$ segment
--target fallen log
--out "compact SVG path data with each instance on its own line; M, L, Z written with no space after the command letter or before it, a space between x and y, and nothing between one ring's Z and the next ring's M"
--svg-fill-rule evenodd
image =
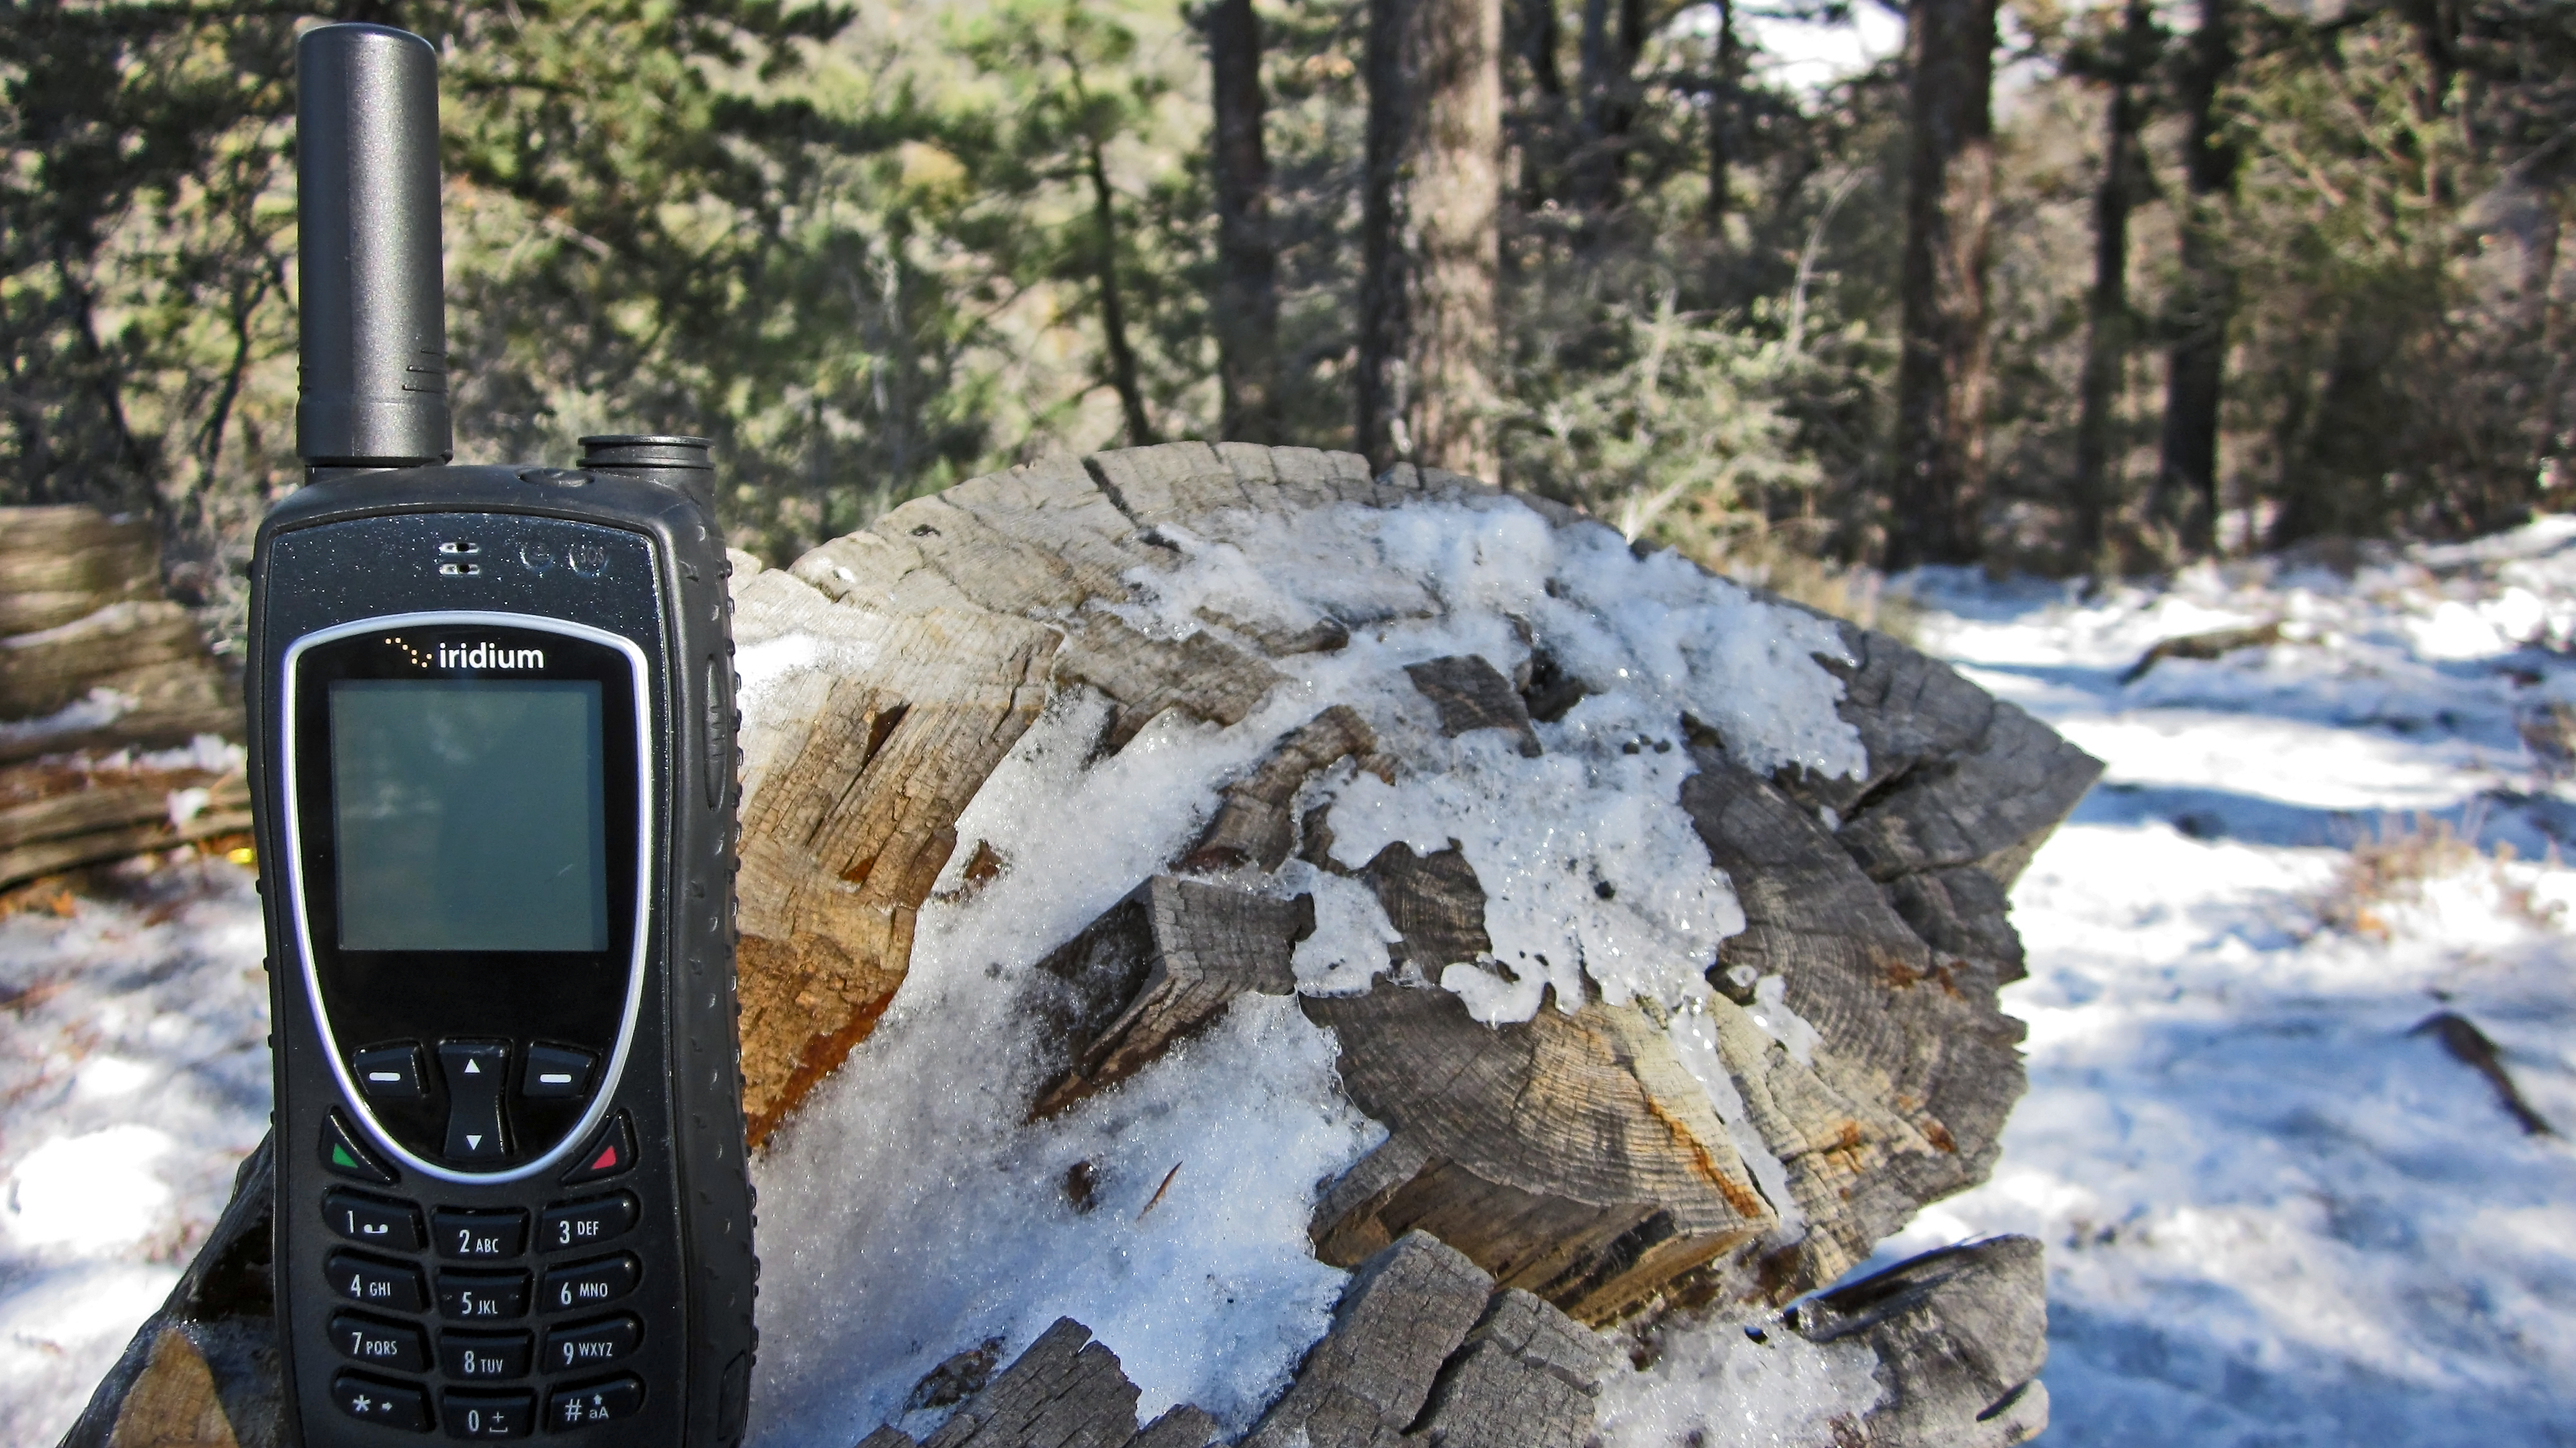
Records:
M739 906L744 1092L754 1144L773 1138L876 1031L912 970L926 914L957 919L1034 868L968 810L1026 739L1072 753L1076 773L1203 744L1195 777L1156 785L1170 844L1021 962L991 961L1030 1037L1030 1072L993 1096L1034 1131L1116 1099L1248 1000L1289 998L1335 1041L1338 1087L1385 1137L1306 1200L1314 1255L1356 1273L1331 1332L1261 1415L1230 1420L1246 1441L1394 1442L1584 1441L1595 1329L1756 1318L1843 1275L1926 1202L1984 1179L2024 1076L1996 988L2022 972L2005 891L2099 770L2041 725L1895 640L1732 586L1551 506L1408 465L1374 479L1349 455L1190 443L1016 469L913 502L777 571L739 558L735 590L746 709ZM2024 1387L2044 1348L2033 1248L2011 1268L2019 1303L1955 1330L2001 1336L1981 1357L1854 1308L1830 1319L1881 1356L1888 1442L1985 1442L2037 1430L2046 1398ZM1031 1323L1014 1337L1045 1390L996 1378L927 1441L1159 1443L1200 1433L1196 1417L1138 1427L1111 1348ZM1409 1288L1400 1348L1347 1353L1377 1284L1400 1265L1463 1285L1454 1311ZM960 1324L940 1367L960 1381L1001 1346ZM1064 1180L1071 1213L1094 1207L1082 1162ZM149 1376L159 1324L137 1338L130 1381Z
M0 764L71 751L183 745L200 733L230 738L241 728L241 701L229 673L211 656L190 613L163 596L157 538L149 521L112 520L85 506L0 508Z

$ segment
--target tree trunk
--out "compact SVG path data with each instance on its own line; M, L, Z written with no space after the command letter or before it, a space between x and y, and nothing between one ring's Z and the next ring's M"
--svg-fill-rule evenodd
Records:
M1709 189L1704 210L1712 244L1722 249L1725 244L1725 222L1730 209L1731 172L1734 161L1734 134L1739 93L1740 47L1735 25L1735 0L1717 0L1718 32L1715 41L1708 114Z
M1270 175L1264 142L1265 99L1261 84L1262 34L1251 0L1218 0L1205 15L1215 117L1213 156L1218 208L1221 278L1215 299L1222 396L1221 434L1225 439L1257 443L1280 442L1280 399L1278 394L1276 253L1270 230Z
M1093 193L1094 230L1097 243L1096 273L1105 343L1111 370L1110 380L1120 401L1127 437L1131 445L1147 445L1157 440L1142 395L1137 361L1128 336L1120 279L1114 194L1107 176L1103 146L1098 136L1085 137L1085 172Z
M2095 277L2089 298L2087 352L2081 379L2074 498L2074 550L2077 563L2101 576L2117 576L2120 561L2110 554L2107 521L2118 513L2122 501L2112 459L2114 418L2135 328L2126 290L2129 216L2137 194L2137 139L2142 117L2135 88L2152 56L2153 16L2145 0L2130 0L2106 111L2104 166L2094 203Z
M1980 553L1989 383L1988 284L1993 171L1990 101L1997 0L1914 0L1909 17L1911 151L1902 277L1902 352L1898 377L1895 461L1887 549L1888 566L1972 562Z
M1579 82L1582 92L1582 128L1575 171L1575 201L1595 219L1620 204L1624 165L1637 110L1634 71L1644 43L1644 0L1585 0L1581 33Z
M1528 71L1527 88L1519 92L1514 137L1520 164L1517 186L1521 211L1533 214L1543 210L1561 179L1564 139L1567 128L1567 91L1559 61L1561 26L1556 0L1512 0L1506 13L1507 41Z
M1367 55L1369 107L1363 214L1364 278L1356 403L1358 445L1377 466L1403 460L1489 476L1499 470L1491 415L1498 396L1498 325L1501 0L1371 0Z
M2213 549L2219 505L2217 487L2219 441L2228 325L2235 305L2235 278L2225 256L2221 229L2238 168L2239 154L2220 137L2217 98L2234 65L2231 0L2201 0L2199 29L2190 41L2178 91L2189 122L2184 157L2188 199L2182 229L2175 323L2178 336L2170 348L2160 464L2151 504L2152 517L2176 536L2187 553L2200 556Z

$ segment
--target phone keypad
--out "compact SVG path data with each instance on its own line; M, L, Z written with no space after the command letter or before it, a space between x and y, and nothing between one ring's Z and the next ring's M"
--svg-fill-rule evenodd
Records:
M646 1326L634 1312L615 1312L548 1325L541 1334L520 1328L533 1312L551 1317L615 1304L640 1286L645 1268L633 1251L612 1251L562 1263L559 1257L613 1244L635 1230L642 1208L633 1191L619 1190L547 1204L532 1225L528 1211L423 1204L335 1186L318 1197L324 1226L366 1252L337 1247L324 1259L329 1289L337 1299L366 1310L333 1313L326 1325L335 1351L353 1366L332 1379L333 1401L350 1417L402 1430L477 1439L526 1437L539 1427L562 1432L630 1417L643 1406L645 1385L630 1375L511 1392L504 1384L614 1369L642 1349ZM603 1175L620 1173L632 1160L631 1131L621 1118L611 1121L592 1145ZM532 1252L558 1258L558 1265L527 1264ZM433 1334L419 1316L431 1314L443 1325ZM325 1160L336 1137L326 1131ZM415 1374L411 1381L377 1375Z

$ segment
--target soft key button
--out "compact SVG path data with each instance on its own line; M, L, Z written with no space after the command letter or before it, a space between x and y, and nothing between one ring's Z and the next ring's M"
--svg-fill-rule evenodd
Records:
M540 1220L538 1244L543 1252L572 1250L611 1240L631 1229L639 1216L638 1203L631 1193L619 1192L611 1195L547 1207Z
M450 1099L445 1154L452 1161L475 1163L502 1161L508 1154L502 1118L502 1099L508 1075L509 1049L502 1043L446 1041L438 1044L437 1052Z
M369 1101L377 1103L421 1101L427 1096L419 1046L412 1042L398 1042L361 1049L353 1054L352 1065L359 1087Z
M400 1251L418 1251L421 1245L419 1214L410 1204L384 1201L339 1188L325 1192L322 1203L325 1222L334 1232L350 1240L381 1249Z
M524 1252L528 1218L523 1210L471 1210L440 1208L432 1212L432 1235L439 1255L453 1259L501 1259L515 1257Z
M525 1097L534 1100L578 1099L588 1094L596 1058L589 1052L566 1047L535 1044L528 1048L521 1093Z

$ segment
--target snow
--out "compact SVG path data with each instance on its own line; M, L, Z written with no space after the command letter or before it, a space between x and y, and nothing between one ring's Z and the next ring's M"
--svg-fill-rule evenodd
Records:
M2053 1441L2072 1444L2543 1444L2576 1435L2576 1169L2564 1139L2523 1136L2483 1080L2413 1028L2442 1009L2477 1023L2542 1117L2576 1129L2576 949L2565 920L2576 876L2555 862L2565 795L2538 779L2514 723L2533 701L2576 689L2576 663L2563 652L2576 593L2576 520L2547 519L2496 540L2382 560L2347 580L2320 570L2249 564L2083 599L2069 590L1937 574L1916 579L1929 644L2107 761L2107 779L2035 858L2013 897L2032 975L2003 998L2029 1025L2030 1093L2007 1125L2002 1162L1988 1186L1930 1208L1879 1253L1879 1265L1973 1234L2027 1231L2049 1246ZM2325 927L2356 845L2407 838L2437 820L2520 858L2485 857L2365 908L2379 930L2353 934ZM2280 620L2285 641L2206 660L2169 659L2126 687L2118 676L2157 639Z
M118 870L112 899L58 896L0 920L0 1444L50 1444L60 1436L136 1328L167 1293L228 1199L235 1167L267 1129L270 1081L262 934L249 872L217 858ZM218 748L147 756L158 767L238 765L238 754Z
M2031 1081L1990 1184L1927 1209L1875 1263L1991 1232L2032 1232L2049 1246L2055 1444L2522 1444L2576 1438L2576 1161L2563 1139L2522 1135L2483 1080L2415 1027L2444 1009L2476 1022L2541 1116L2576 1131L2576 877L2553 852L2576 823L2576 795L2544 778L2519 732L2543 705L2576 700L2576 520L2548 519L2495 539L2371 558L2355 577L2270 561L2100 591L1938 572L1911 577L1925 645L2105 759L2108 776L2036 858L2013 895L2032 971L2004 1000L2029 1026ZM1802 623L1586 534L1552 534L1512 508L1216 521L1123 609L1161 635L1347 621L1348 648L1284 660L1287 684L1231 730L1166 715L1115 756L1093 757L1104 706L1079 692L1057 701L968 809L949 872L919 918L912 974L883 1021L761 1160L764 1347L753 1431L763 1444L846 1444L888 1416L919 1432L939 1410L903 1412L924 1373L992 1338L1005 1360L1062 1313L1082 1318L1141 1383L1145 1412L1187 1398L1241 1427L1322 1329L1345 1277L1310 1258L1304 1225L1317 1186L1380 1139L1335 1086L1332 1041L1284 998L1244 997L1210 1033L1051 1121L1027 1126L1033 963L1195 840L1223 786L1327 702L1353 700L1392 753L1433 768L1329 771L1299 804L1336 803L1334 862L1350 866L1387 841L1463 849L1520 893L1487 920L1498 951L1452 985L1499 1019L1576 991L1629 992L1660 1016L1731 1130L1744 1115L1686 981L1657 969L1659 951L1707 949L1728 931L1733 896L1669 827L1686 713L1747 761L1848 768L1858 743L1831 727L1831 676L1801 673ZM110 894L0 921L0 1443L53 1442L222 1206L233 1165L264 1129L268 1083L257 905L244 872L213 860L122 878ZM1824 1444L1879 1391L1866 1351L1713 1321L1665 1330L1657 1363L1604 1389L1605 1443ZM1523 758L1497 730L1445 738L1402 666L1471 652L1511 678L1541 650L1596 689ZM1315 894L1319 925L1295 962L1302 991L1360 990L1388 968L1386 920L1362 888L1300 865L1269 887ZM2487 849L2416 885L2352 897L2353 846L2393 849L2439 822ZM849 642L793 634L744 643L747 707L793 698L792 675L849 665ZM2279 623L2278 642L2120 676L2160 639ZM1753 1014L1792 1051L1812 1031L1757 977ZM1786 1202L1785 1173L1747 1128L1737 1140L1767 1197ZM962 875L978 841L1004 863L980 886ZM1353 556L1395 565L1355 584Z
M1757 1337L1730 1323L1707 1323L1662 1335L1657 1360L1643 1372L1616 1372L1606 1384L1595 1416L1604 1448L1786 1448L1790 1445L1833 1445L1861 1440L1855 1423L1882 1395L1874 1352L1851 1338L1822 1346L1776 1328Z
M1487 891L1488 959L1444 963L1433 978L1487 1023L1529 1020L1548 998L1570 1011L1590 995L1679 1006L1707 993L1701 973L1723 939L1745 928L1739 903L1677 802L1691 724L1714 730L1736 760L1763 772L1794 762L1828 775L1857 775L1866 765L1856 732L1834 712L1843 686L1817 657L1851 661L1838 633L1821 619L1763 601L1666 553L1639 558L1607 527L1558 529L1515 501L1380 509L1345 505L1298 514L1220 513L1200 533L1162 527L1179 563L1129 575L1139 600L1116 610L1134 626L1161 638L1226 627L1296 630L1325 615L1354 627L1344 649L1280 660L1292 683L1273 697L1301 709L1320 699L1352 704L1404 767L1387 775L1345 768L1310 787L1301 809L1330 805L1334 862L1356 869L1399 842L1421 855L1458 847ZM1506 677L1523 677L1541 655L1590 691L1559 718L1534 723L1543 752L1530 758L1498 729L1447 738L1404 666L1472 653ZM1322 886L1318 932L1298 952L1303 987L1323 994L1358 991L1387 966L1384 919L1353 887ZM1290 877L1307 889L1320 871Z

